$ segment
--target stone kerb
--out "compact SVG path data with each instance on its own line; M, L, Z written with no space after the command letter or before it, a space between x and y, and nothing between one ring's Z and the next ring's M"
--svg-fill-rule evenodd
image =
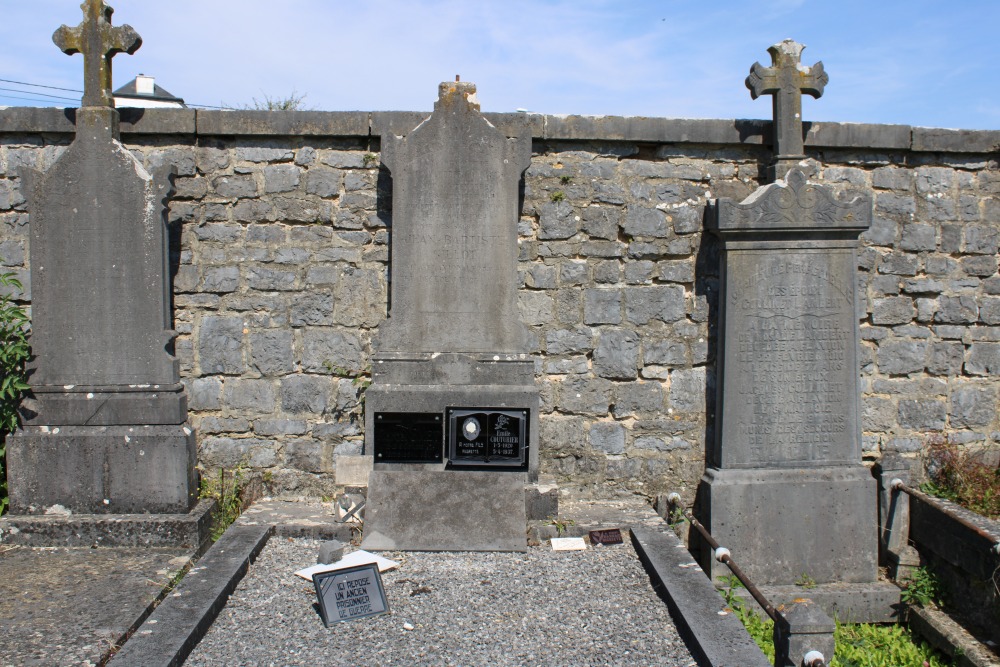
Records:
M123 118L124 143L149 168L171 163L177 170L169 213L176 346L203 467L246 465L265 474L275 492L304 495L330 492L337 453L359 453L363 439L359 390L365 382L372 336L387 312L389 197L379 171L379 143L370 129L346 135L281 136L277 129L255 134L204 134L185 111L187 129L174 135L165 120L152 135L142 129L162 115L149 111L131 125ZM610 483L649 493L685 485L691 495L704 463L707 412L714 390L715 246L702 238L704 202L711 196L742 200L756 188L764 155L751 134L742 142L735 121L647 120L662 133L608 135L567 129L590 119L546 117L535 137L519 231L519 308L532 333L542 405L542 472L555 472L599 491ZM863 453L869 459L889 450L913 457L931 441L990 446L1000 439L996 410L1000 353L1000 276L995 265L1000 225L1000 185L989 132L966 135L918 128L816 123L809 134L824 137L822 153L806 138L806 153L817 162L819 181L838 187L871 188L875 198L873 227L863 235L858 257L861 336ZM0 259L28 283L28 219L17 167L48 168L69 143L63 110L0 110ZM926 143L936 136L933 153L913 150L918 133ZM367 128L387 117L362 113Z

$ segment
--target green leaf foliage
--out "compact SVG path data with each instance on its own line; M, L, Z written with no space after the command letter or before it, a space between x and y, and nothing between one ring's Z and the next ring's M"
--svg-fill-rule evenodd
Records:
M1 272L0 277L0 515L6 511L8 504L6 478L4 437L9 433L15 430L19 424L17 409L22 395L29 387L26 381L25 364L31 354L28 340L29 320L24 310L13 298L14 294L23 291L23 287L12 272Z

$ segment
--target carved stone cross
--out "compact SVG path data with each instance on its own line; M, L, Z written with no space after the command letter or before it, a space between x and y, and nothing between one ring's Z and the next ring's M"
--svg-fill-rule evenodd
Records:
M84 57L85 79L84 94L82 100L82 107L113 107L112 84L112 57L121 52L132 54L142 45L141 36L130 26L111 27L111 17L114 10L102 0L86 0L80 5L84 13L84 21L74 29L63 24L53 35L53 42L68 55L82 53Z
M819 99L829 78L824 70L822 62L818 62L810 68L801 64L800 57L805 45L787 39L768 48L772 58L772 67L764 67L758 62L754 63L746 80L746 86L750 89L753 100L764 94L773 95L773 120L774 158L776 162L787 160L801 160L804 156L801 97L803 92Z

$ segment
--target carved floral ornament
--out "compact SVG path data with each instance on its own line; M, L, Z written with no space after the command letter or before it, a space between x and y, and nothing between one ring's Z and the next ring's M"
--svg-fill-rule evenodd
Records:
M718 223L720 228L734 228L772 230L817 225L824 227L868 228L871 218L871 198L862 194L848 201L840 201L834 195L833 189L828 186L810 183L802 169L796 167L790 170L785 179L761 188L739 204L727 199L720 199L718 203Z

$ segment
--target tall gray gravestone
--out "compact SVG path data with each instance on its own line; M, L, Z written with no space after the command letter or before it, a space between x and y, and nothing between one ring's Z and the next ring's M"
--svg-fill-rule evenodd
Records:
M527 329L520 319L517 302L519 182L531 159L530 133L509 139L481 115L472 83L442 82L433 114L405 137L385 134L382 139L382 161L392 174L391 305L389 317L380 328L372 368L373 383L366 391L366 454L373 457L363 547L373 549L455 550L523 550L525 546L525 482L538 476L538 397Z
M790 152L777 152L775 163L786 177L756 191L741 203L719 198L708 221L708 229L722 241L716 435L700 490L699 511L714 537L733 552L735 559L757 585L790 585L805 578L818 584L876 581L877 533L875 482L862 462L859 415L858 320L856 308L856 251L859 236L871 223L871 198L862 195L843 202L827 186L811 183ZM763 91L779 96L800 94L802 80L812 80L809 68L798 65L802 45L786 42L771 48L775 70L764 74L777 82ZM776 104L775 145L802 149L801 104ZM702 565L714 577L729 573L705 550ZM746 84L752 88L766 69L757 64Z
M168 172L152 176L119 141L119 118L111 97L111 57L118 52L133 53L142 42L131 26L111 27L111 9L100 0L88 0L82 6L86 20L76 28L61 27L52 38L66 54L83 53L86 73L83 106L76 111L76 138L46 174L23 168L20 174L29 204L32 298L32 362L28 365L31 394L22 407L23 427L7 439L10 508L13 514L37 514L56 504L78 513L186 513L197 499L194 436L186 425L186 398L171 347L168 246L163 203L170 189Z

